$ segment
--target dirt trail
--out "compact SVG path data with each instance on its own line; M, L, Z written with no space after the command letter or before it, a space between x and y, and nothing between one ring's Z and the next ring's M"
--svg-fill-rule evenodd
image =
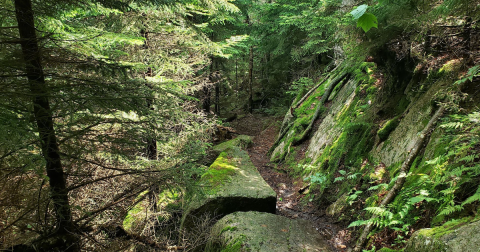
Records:
M306 199L302 200L306 195L299 192L304 186L302 179L294 179L290 176L288 176L288 172L282 164L271 164L267 153L270 147L275 141L282 118L274 117L268 117L257 113L252 115L248 115L231 123L231 126L240 134L255 136L253 146L248 149L249 154L252 161L267 183L274 189L277 194L277 214L294 219L299 218L309 220L319 233L327 239L335 251L347 251L346 243L350 240L349 233L345 228L333 219L325 215L324 211L320 211L314 204Z

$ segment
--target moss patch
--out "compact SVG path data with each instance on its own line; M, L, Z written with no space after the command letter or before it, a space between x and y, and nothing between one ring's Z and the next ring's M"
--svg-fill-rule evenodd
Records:
M245 135L239 135L234 139L224 142L213 147L213 150L217 152L221 152L225 151L230 148L234 147L238 147L242 149L246 149L247 148L253 144L253 137Z
M398 126L400 121L399 118L401 116L398 116L386 122L383 127L378 130L377 134L379 137L381 141L385 141L393 130Z
M202 182L207 183L211 186L215 187L222 184L230 178L235 172L235 166L231 163L231 159L226 152L222 152L215 161L209 168L202 176Z

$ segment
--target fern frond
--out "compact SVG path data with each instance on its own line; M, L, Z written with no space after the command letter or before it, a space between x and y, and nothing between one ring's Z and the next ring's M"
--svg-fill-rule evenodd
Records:
M469 163L473 161L480 156L477 154L471 154L473 155L469 155L459 159L458 161L463 162Z
M386 209L381 207L368 207L364 209L369 213L373 214L390 219L393 217L393 213L392 213Z
M388 186L388 184L383 183L372 187L371 187L368 189L369 191L376 190L382 187L385 188L389 187Z
M476 201L480 201L480 187L479 187L474 195L471 196L464 201L461 205L463 207L464 205L472 203Z
M463 206L459 205L451 205L446 207L437 215L440 216L447 216L455 212L462 211L464 209Z
M454 129L459 129L463 128L464 124L465 123L459 122L451 122L447 123L440 125L441 128Z

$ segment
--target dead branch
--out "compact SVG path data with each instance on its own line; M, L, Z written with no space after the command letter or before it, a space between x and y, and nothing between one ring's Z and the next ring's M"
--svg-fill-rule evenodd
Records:
M340 83L340 89L345 85L346 81L348 81L350 73L346 72L348 73L344 73L332 81L332 82L328 88L325 92L316 108L315 114L314 115L308 126L299 138L291 144L296 145L300 144L307 139L311 131L312 131L314 122L319 118L321 109L328 99L331 93L337 85L338 84Z

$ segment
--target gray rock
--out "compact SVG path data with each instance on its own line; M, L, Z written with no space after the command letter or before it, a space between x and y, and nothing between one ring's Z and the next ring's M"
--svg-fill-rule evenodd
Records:
M441 251L456 252L476 252L480 251L480 221L476 221L468 224L459 222L449 226L448 223L446 225L439 227L427 229L422 229L414 233L408 242L404 252L437 252Z
M281 216L267 213L253 212L237 212L226 216L217 222L212 230L212 239L207 246L206 251L210 252L223 250L234 251L246 251L283 252L288 251L292 252L317 251L332 251L329 247L326 241L311 225L308 221L299 219L294 220Z
M263 179L251 161L247 152L235 146L231 146L221 153L202 178L197 190L204 188L202 192L196 193L188 203L182 221L182 228L194 228L196 219L206 215L210 215L210 217L220 217L238 211L255 211L275 213L276 207L276 193Z

